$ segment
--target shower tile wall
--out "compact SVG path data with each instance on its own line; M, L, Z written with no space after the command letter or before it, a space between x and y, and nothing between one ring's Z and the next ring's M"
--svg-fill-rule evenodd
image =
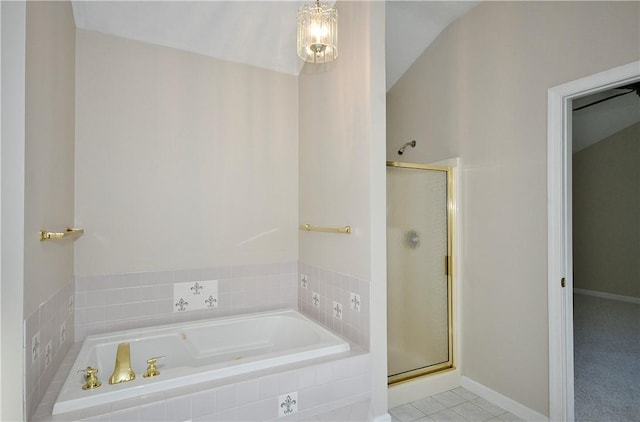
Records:
M365 350L369 350L370 311L369 300L370 283L347 275L318 268L304 263L299 263L299 270L298 309L306 315L360 346Z
M129 273L87 277L77 277L75 281L75 341L81 341L88 335L120 330L221 316L283 308L297 308L298 294L298 264L294 262L272 264L223 267L193 270ZM204 281L206 280L218 280L218 302L215 308L183 312L175 312L173 284L178 283Z
M24 350L26 415L28 420L44 395L54 375L74 341L74 281L72 280L41 304L39 308L24 319Z

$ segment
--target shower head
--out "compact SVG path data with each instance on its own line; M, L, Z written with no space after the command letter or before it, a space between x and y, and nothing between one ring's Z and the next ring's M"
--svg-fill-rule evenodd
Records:
M406 143L397 151L398 155L403 155L404 151L407 146L412 146L410 147L415 148L416 144L416 141L414 140L411 141Z

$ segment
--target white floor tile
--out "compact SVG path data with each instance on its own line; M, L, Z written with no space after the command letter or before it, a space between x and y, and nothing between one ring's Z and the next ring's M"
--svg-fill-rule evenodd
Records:
M417 408L421 411L426 415L428 415L439 412L446 409L444 405L434 399L430 397L426 397L413 402L412 401L412 405Z
M401 422L407 422L414 421L425 416L425 414L410 404L406 404L394 408L390 410L391 415Z
M470 401L496 417L502 414L506 413L506 410L485 399L481 397L476 398Z
M508 412L495 404L459 386L455 389L431 396L422 398L411 403L396 407L389 410L392 422L520 422L524 420Z
M439 412L429 416L434 422L460 422L464 419L458 414L450 409L446 409L446 410Z
M448 408L464 403L466 400L452 391L447 391L442 393L431 396L436 400Z
M454 392L466 400L471 401L474 399L478 398L478 396L463 387L459 387L452 390L450 390Z
M502 421L507 422L524 422L525 420L511 413L508 412L498 416Z
M470 402L466 402L450 409L454 411L462 416L465 420L473 422L483 422L489 420L495 416L487 412L478 406Z

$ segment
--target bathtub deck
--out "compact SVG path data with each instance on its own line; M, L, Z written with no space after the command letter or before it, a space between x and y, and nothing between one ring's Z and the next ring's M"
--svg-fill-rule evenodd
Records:
M353 350L335 355L258 371L254 373L230 377L224 380L208 381L191 386L178 388L165 392L52 416L53 405L83 343L75 343L67 354L31 420L35 422L74 421L162 421L261 420L308 420L320 415L346 408L350 409L357 403L369 402L370 394L370 354L352 344ZM297 413L282 417L278 417L279 399L282 395L291 392L297 392L299 405Z

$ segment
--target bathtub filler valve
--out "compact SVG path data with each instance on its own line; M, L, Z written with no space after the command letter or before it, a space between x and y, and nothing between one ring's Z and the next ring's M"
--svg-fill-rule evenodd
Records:
M109 380L109 384L114 384L131 381L135 380L135 372L131 369L130 358L130 345L127 341L118 345L115 366L114 370Z
M84 370L79 370L78 373L85 373L85 379L86 383L82 387L83 390L87 390L96 388L101 386L102 384L97 377L98 369L89 366Z
M142 375L144 378L153 377L159 375L160 373L155 365L158 359L164 359L165 356L159 356L157 357L153 357L147 360L148 367L147 368L146 373Z

